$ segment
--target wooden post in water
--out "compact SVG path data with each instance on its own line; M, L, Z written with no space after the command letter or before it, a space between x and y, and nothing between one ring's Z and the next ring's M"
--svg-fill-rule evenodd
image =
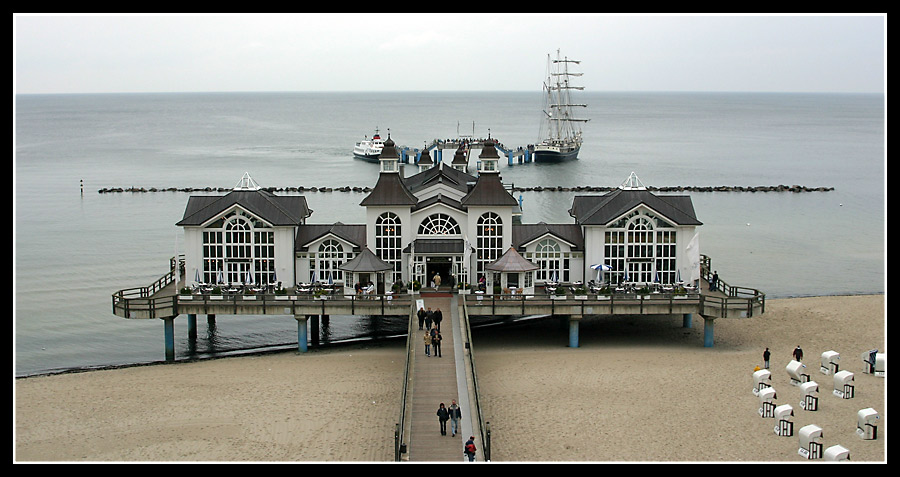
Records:
M174 344L174 317L163 318L164 324L165 356L166 361L174 361L175 357Z
M308 348L307 339L307 317L304 315L295 315L298 325L298 351L302 353L307 352Z
M196 314L187 314L188 324L188 337L190 341L195 341L197 337L197 329Z

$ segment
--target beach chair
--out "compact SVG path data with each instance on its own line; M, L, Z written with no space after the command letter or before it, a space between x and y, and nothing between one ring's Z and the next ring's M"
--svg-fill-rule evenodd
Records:
M804 372L806 366L800 362L795 360L791 360L786 367L786 371L790 377L791 384L798 387L801 383L808 382L810 379L809 375Z
M825 449L823 456L823 460L828 461L849 461L850 457L849 450L839 445L835 445Z
M826 375L833 374L839 371L839 366L840 354L832 350L822 353L821 358L821 364L820 371Z
M788 404L784 404L776 407L774 410L774 417L776 425L775 425L774 430L775 434L780 436L787 437L793 436L793 415L794 415L792 406Z
M773 418L775 414L774 413L776 406L774 402L777 396L773 387L768 387L759 391L758 395L760 404L760 407L758 411L761 417L766 418Z
M807 459L818 459L822 458L822 441L823 435L822 430L818 425L810 424L801 428L798 433L799 437L799 445L798 454Z
M817 411L818 403L818 384L814 381L809 381L800 385L801 390L803 393L803 399L800 403L801 408L807 411Z
M754 372L753 375L754 386L752 391L755 396L759 396L759 391L764 388L771 387L771 372L766 369L761 369Z
M834 374L834 385L833 394L844 399L849 399L854 397L854 374L846 370L844 371L840 371Z
M877 439L877 423L880 416L873 408L868 408L858 411L857 420L857 433L859 437L865 440L873 440Z

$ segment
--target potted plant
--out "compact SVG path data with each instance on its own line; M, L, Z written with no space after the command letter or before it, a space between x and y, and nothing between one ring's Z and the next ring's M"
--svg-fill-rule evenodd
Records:
M558 300L565 300L566 298L566 291L564 287L560 286L555 291L553 295L551 295L551 299Z
M218 300L222 300L223 299L222 292L221 288L217 286L211 290L210 295L211 293L210 299Z
M179 291L180 299L187 300L191 300L192 298L192 291L190 288L186 287L182 287Z
M459 283L457 286L459 294L469 294L471 291L471 285L470 285L466 283Z
M586 300L587 298L587 290L586 288L582 286L573 290L574 297L573 298L577 300Z

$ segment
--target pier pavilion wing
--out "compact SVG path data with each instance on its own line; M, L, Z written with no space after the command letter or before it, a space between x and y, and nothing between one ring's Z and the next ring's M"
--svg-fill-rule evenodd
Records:
M521 253L523 257L538 266L534 273L534 282L539 285L549 281L559 281L566 282L585 281L584 242L581 226L574 224L549 224L540 222L536 224L517 224L513 226L512 235L513 246Z
M366 246L366 224L345 224L338 222L333 224L303 224L298 227L296 239L296 274L299 282L311 282L318 281L326 284L329 279L334 283L346 283L347 277L343 270L338 268L344 263L358 256Z
M633 174L622 186L602 196L576 196L569 212L584 232L585 267L594 264L605 264L612 267L613 272L606 272L606 279L613 282L624 280L637 283L691 281L699 277L699 252L697 244L697 228L703 224L697 219L690 196L656 195L646 189Z
M188 283L244 283L249 272L255 283L273 284L277 282L292 283L294 279L294 241L297 227L305 222L311 212L304 196L277 196L260 188L246 173L234 190L223 196L190 196L183 217L176 225L183 227L185 235L185 270Z

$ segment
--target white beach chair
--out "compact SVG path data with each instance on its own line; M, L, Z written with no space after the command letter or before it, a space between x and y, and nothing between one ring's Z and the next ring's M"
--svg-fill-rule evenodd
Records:
M857 433L862 439L869 440L873 440L877 439L877 426L876 424L880 418L879 414L872 408L868 408L858 411Z
M828 461L850 461L850 455L849 450L839 445L835 445L828 448L824 450L823 460Z
M855 392L853 383L854 381L854 374L846 370L835 373L834 378L834 385L833 394L844 399L848 399L853 398Z
M799 445L798 454L807 459L817 459L822 458L822 441L823 435L822 430L819 426L812 424L802 427L799 431Z
M832 350L822 353L821 358L821 364L820 371L824 374L828 375L833 374L839 371L840 354Z

